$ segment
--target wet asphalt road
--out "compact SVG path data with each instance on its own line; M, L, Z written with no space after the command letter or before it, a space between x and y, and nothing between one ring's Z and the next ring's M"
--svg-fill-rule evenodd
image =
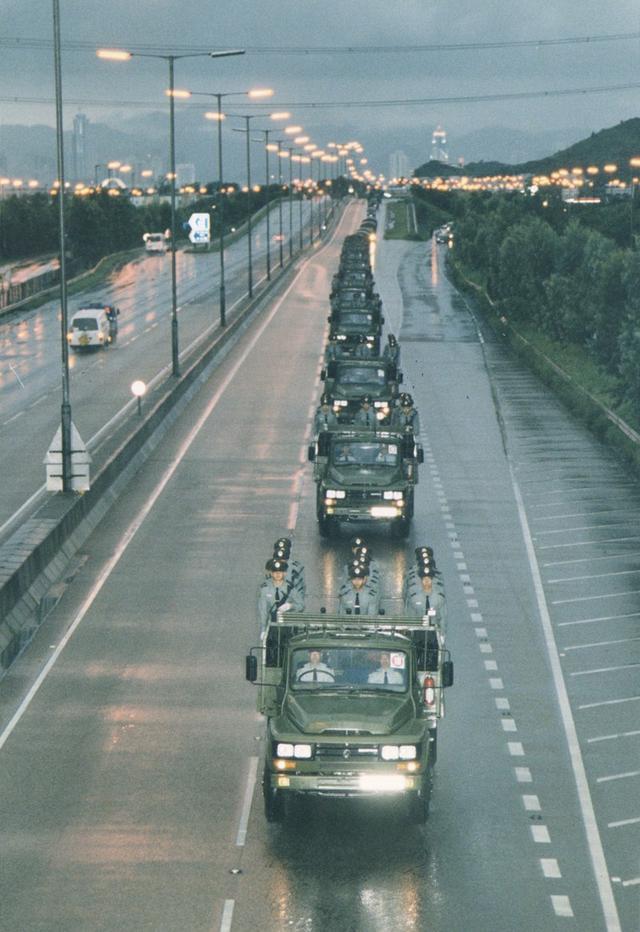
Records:
M431 543L447 584L450 645L457 670L440 733L432 816L424 831L408 823L402 805L320 800L295 805L285 826L267 826L256 786L263 731L252 688L243 681L243 656L256 637L255 590L274 538L293 527L295 555L306 563L309 607L331 606L349 538L325 543L317 534L310 467L304 463L326 320L326 300L341 238L363 215L356 205L345 214L337 239L307 262L289 292L241 341L87 544L51 621L0 685L2 730L68 627L83 619L35 697L0 748L0 843L3 850L0 928L32 930L364 930L613 930L636 931L638 913L638 805L637 650L633 624L638 616L637 486L533 379L480 334L464 306L423 244L380 243L375 269L388 323L401 337L406 386L421 409L426 457L417 491L414 529L406 545L372 532L371 543L382 565L387 609L397 608L402 576L414 545Z
M171 364L171 262L170 254L142 256L111 275L105 283L81 296L75 295L69 299L69 317L87 301L103 300L121 308L117 342L106 350L77 353L70 351L70 391L73 420L86 444L131 399L130 384L140 378L149 383L154 376ZM45 482L44 456L60 421L61 375L59 301L55 299L37 309L0 320L0 472L10 480L3 482L0 491L0 535L5 521ZM219 255L177 251L179 346L181 353L208 330L218 328ZM247 239L243 237L225 248L225 274L228 314L247 293ZM266 277L266 218L255 224L252 238L254 286ZM274 206L271 213L271 269L279 268L278 211ZM283 209L284 260L289 254L287 204ZM299 250L298 205L293 207L294 252ZM303 224L309 223L309 204L303 204ZM313 214L317 237L318 208L316 204ZM304 245L309 241L308 228L304 226Z

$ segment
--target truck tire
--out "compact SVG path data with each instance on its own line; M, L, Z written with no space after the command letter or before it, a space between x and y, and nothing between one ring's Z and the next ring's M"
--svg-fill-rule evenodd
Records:
M433 728L428 730L429 738L429 756L430 766L435 766L437 759L437 728Z
M318 515L318 526L320 535L325 538L330 538L335 536L336 530L335 518L331 517L326 517L322 515Z
M263 790L265 818L268 823L275 823L283 821L285 812L283 793L270 787L270 773L265 765L262 784Z
M396 518L393 524L393 536L399 539L406 539L409 533L410 527L410 517Z
M411 821L423 825L428 821L429 813L432 784L432 774L430 766L422 779L421 787L418 794L414 794L411 800L410 809L410 815Z

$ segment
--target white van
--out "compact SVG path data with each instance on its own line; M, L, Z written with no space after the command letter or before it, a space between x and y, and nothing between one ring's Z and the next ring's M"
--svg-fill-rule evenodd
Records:
M167 249L167 241L165 235L162 233L146 233L143 238L145 242L145 248L148 253L165 253Z
M67 334L67 341L73 350L96 348L107 348L112 341L110 320L105 309L86 308L76 311L72 316Z

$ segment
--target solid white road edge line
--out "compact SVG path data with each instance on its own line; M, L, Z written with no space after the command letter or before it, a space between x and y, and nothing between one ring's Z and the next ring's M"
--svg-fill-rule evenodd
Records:
M515 476L512 463L509 459L510 475L537 600L540 617L569 752L591 859L608 932L621 932L620 922L597 824L583 760L566 687L536 555L520 489Z
M316 253L304 260L287 288L276 302L224 379L215 392L204 410L179 448L175 457L134 520L130 523L111 557L104 566L97 579L63 637L51 655L0 736L0 751L33 700L44 680L97 597L142 524L150 512L228 387L295 285L302 271L310 260L320 254ZM342 224L344 216L323 248L330 245Z

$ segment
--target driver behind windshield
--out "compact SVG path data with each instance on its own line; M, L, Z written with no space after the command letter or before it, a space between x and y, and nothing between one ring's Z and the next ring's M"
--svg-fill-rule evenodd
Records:
M314 682L333 682L335 678L334 671L325 664L321 659L321 651L312 648L309 652L309 660L296 673L296 681L305 683Z

